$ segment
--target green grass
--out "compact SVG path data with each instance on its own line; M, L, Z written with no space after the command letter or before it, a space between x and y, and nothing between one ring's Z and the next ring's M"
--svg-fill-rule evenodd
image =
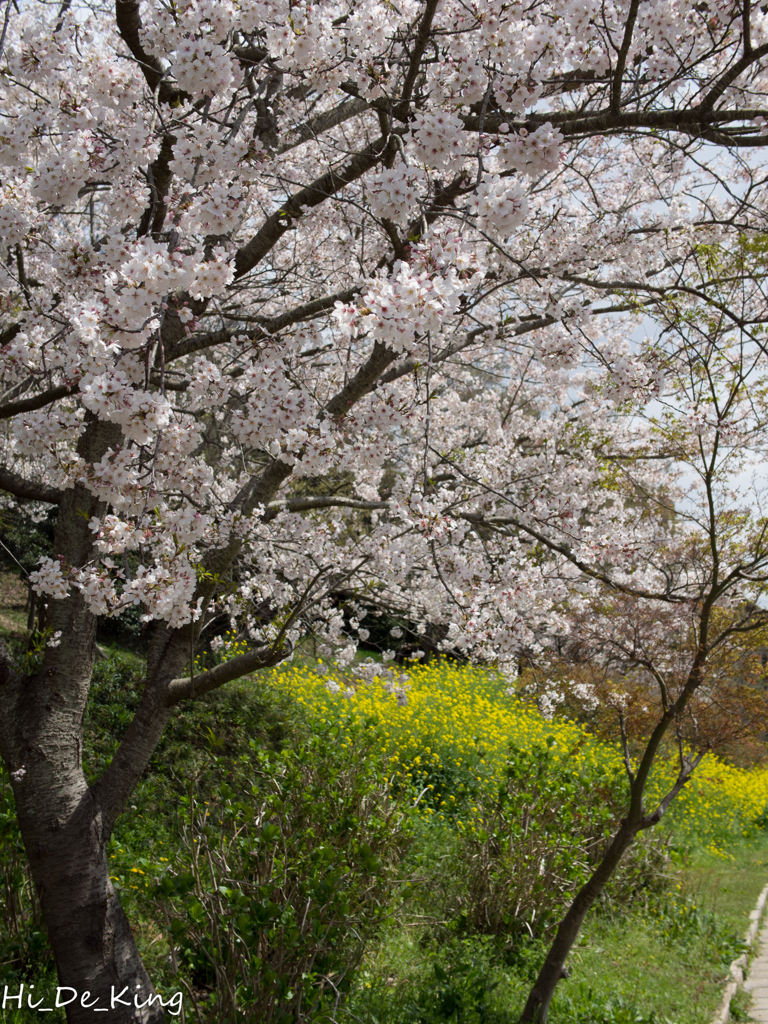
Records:
M7 639L20 638L26 634L27 614L25 609L27 598L27 589L24 583L14 574L0 570L0 635Z
M570 1007L587 1001L584 994L591 992L593 1001L600 1004L617 998L636 1007L646 1017L653 1013L680 1024L703 1024L711 1019L720 1000L723 981L732 955L739 955L733 941L735 936L718 929L693 933L681 941L666 934L660 922L640 912L626 915L621 921L611 921L598 915L586 924L581 940L570 958L571 978L561 984L553 1007L552 1022L567 1021Z
M643 1013L654 1012L680 1024L708 1024L721 1000L728 966L742 951L741 944L749 925L749 915L768 880L768 838L764 834L750 844L734 848L732 860L714 856L704 850L694 852L680 871L678 886L658 905L612 921L606 914L588 920L578 946L572 957L572 977L561 986L561 998L580 986L590 988L597 997L619 996L641 1008Z
M550 1014L551 1024L663 1024L708 1024L720 1002L729 964L740 952L749 913L766 877L750 867L756 851L744 850L745 865L737 861L719 873L712 891L701 886L697 896L678 896L678 904L685 907L683 928L671 926L665 899L660 907L641 907L614 917L598 912L589 917L569 961L570 977L559 985ZM369 955L350 1011L365 1024L409 1024L417 1021L426 1024L514 1024L545 954L544 942L522 943L508 959L489 937L462 938L445 929L439 916L429 922L408 916L408 908L401 908L398 922L393 923L380 946ZM683 887L701 883L700 867L681 874Z
M741 933L745 933L749 925L749 914L753 910L759 894L768 882L768 836L765 832L751 844L735 848L732 859L713 856L705 851L698 851L691 857L683 875L687 891L694 897L699 896L701 904L714 912L728 925Z

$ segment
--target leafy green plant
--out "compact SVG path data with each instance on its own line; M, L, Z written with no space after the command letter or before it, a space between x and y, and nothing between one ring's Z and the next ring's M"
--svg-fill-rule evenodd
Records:
M625 784L619 770L607 774L604 768L553 753L551 740L545 745L534 745L526 750L511 746L500 785L479 785L475 790L467 821L460 822L463 848L457 862L463 890L457 905L449 908L451 915L459 918L467 932L508 936L514 946L516 935L540 936L551 927L555 917L587 879L599 858L604 843L621 816ZM656 880L665 860L664 841L661 836L653 843L638 844L621 868L612 890L612 899L628 898L636 889Z
M370 727L352 726L342 734L338 726L322 725L293 750L269 751L255 745L238 774L250 774L250 789L238 792L224 778L230 766L218 757L211 760L205 790L212 793L211 780L217 779L218 796L205 805L193 786L182 802L185 818L180 823L189 871L171 867L155 886L155 903L167 924L174 959L192 997L199 1020L230 1024L331 1019L369 942L388 915L397 864L409 840L409 812L393 801L382 761L372 755L374 736Z
M501 1024L502 1019L494 1002L494 994L500 983L497 972L466 943L462 954L444 966L437 962L433 963L433 977L409 994L403 1009L410 1019L419 1024L439 1024L450 1021L461 1021L467 1024Z
M610 997L606 999L596 995L587 986L579 986L575 993L559 997L557 1011L553 1016L555 1021L570 1024L675 1024L671 1020L652 1011L648 1013L643 1011L633 1002L620 997Z
M736 1024L751 1024L756 1020L750 1012L752 1001L752 995L741 987L734 995L731 1001L730 1010L730 1020Z
M684 897L680 896L657 901L653 908L653 917L659 932L665 944L679 948L685 948L697 944L706 943L725 968L741 954L748 951L748 947L740 937L713 911L700 906L694 897Z
M499 956L498 945L493 938L486 936L459 937L454 935L438 939L433 935L425 935L420 943L418 961L408 963L405 974L385 976L362 972L347 1010L349 1019L369 1024L489 1024L508 1024L512 1019L509 1007L509 974Z

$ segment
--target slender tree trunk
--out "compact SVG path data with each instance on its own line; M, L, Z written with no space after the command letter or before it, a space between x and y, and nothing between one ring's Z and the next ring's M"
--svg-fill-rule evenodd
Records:
M578 935L586 914L601 894L627 850L633 842L639 829L625 820L615 834L602 860L589 879L576 895L560 924L553 942L519 1019L519 1024L546 1024L550 1004L558 983L563 976L566 959Z

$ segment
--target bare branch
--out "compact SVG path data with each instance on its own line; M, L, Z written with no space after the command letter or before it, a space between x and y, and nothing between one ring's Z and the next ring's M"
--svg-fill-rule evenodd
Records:
M672 802L679 794L692 777L696 769L706 754L706 750L702 750L693 757L686 760L672 787L659 802L655 810L651 813L644 816L641 821L639 827L643 830L654 826L662 819Z
M634 782L634 773L632 768L627 736L625 716L620 709L618 715L620 730L623 758L625 770L629 781L630 787Z
M489 520L484 516L472 513L462 513L461 518L477 525L486 525L491 527L496 523L506 523L537 540L550 550L562 555L569 562L590 578L602 583L611 590L632 596L678 604L687 603L688 597L665 593L649 591L642 588L633 588L617 582L606 573L584 562L576 556L566 544L558 542L544 533L515 516L497 517ZM445 459L458 473L479 486L479 482L464 472L451 459Z

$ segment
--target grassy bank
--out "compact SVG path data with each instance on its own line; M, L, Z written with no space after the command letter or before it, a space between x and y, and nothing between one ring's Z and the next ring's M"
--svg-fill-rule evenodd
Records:
M112 839L109 864L152 976L166 994L183 989L186 1020L260 1024L268 1004L294 1013L296 985L305 986L304 1020L401 1024L514 1024L563 908L590 870L621 812L624 781L618 753L574 722L549 722L511 698L500 679L468 669L371 669L368 683L314 666L289 666L206 697L176 714ZM711 758L701 781L686 794L668 823L639 842L604 899L587 921L553 1005L551 1024L707 1024L719 1000L728 965L739 953L753 903L768 878L768 844L763 826L768 787L766 772L745 772ZM7 785L2 810L3 913L0 984L35 983L37 997L56 986L29 886ZM112 655L99 664L87 729L86 763L94 774L107 762L137 702L140 666L135 658ZM216 957L233 962L231 1006L221 1004L224 981ZM38 1014L13 1008L0 1012L2 1021L29 1024ZM277 967L270 951L279 947L292 955ZM227 881L214 877L216 864L227 862ZM46 1019L65 1020L60 1010Z
M735 848L729 859L698 851L671 872L669 887L620 910L607 904L589 917L569 961L570 976L559 986L550 1015L554 1024L708 1024L720 1001L728 966L743 950L742 941L757 897L768 880L768 843L762 836ZM489 938L463 936L449 926L427 925L405 906L381 943L368 955L351 1009L365 1024L458 1021L475 1024L514 1024L545 951L542 941L521 942L510 958Z

